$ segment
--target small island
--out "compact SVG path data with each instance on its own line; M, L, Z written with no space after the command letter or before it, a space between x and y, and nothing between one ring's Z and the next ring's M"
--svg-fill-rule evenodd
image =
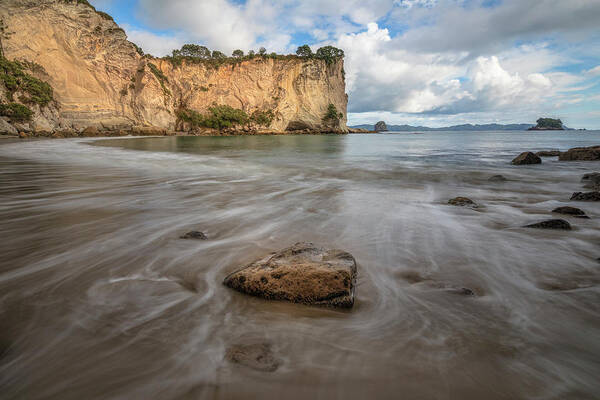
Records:
M565 130L561 120L560 119L544 118L540 118L536 121L537 125L528 129L529 130Z

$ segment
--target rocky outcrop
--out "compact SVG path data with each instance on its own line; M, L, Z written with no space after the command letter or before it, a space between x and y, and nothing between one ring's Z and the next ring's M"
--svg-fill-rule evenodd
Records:
M579 201L600 201L600 191L594 191L592 192L576 192L571 196L570 200Z
M474 201L466 197L458 197L448 200L448 204L456 206L463 206L476 207L477 205Z
M514 165L523 165L536 164L540 164L542 161L540 157L531 152L523 152L510 162Z
M558 150L548 150L546 151L539 151L536 153L535 154L539 157L555 157L560 155L560 151Z
M91 126L102 132L109 131L130 130L134 127L151 127L171 131L177 128L177 110L185 108L203 113L214 103L231 106L251 114L255 111L272 111L274 119L265 131L282 132L307 129L347 132L346 121L347 97L345 90L343 63L341 59L328 64L325 60L290 56L276 58L262 57L219 66L198 62L173 63L167 60L141 56L133 43L129 42L124 31L107 15L96 11L85 2L77 0L1 0L0 15L9 34L2 40L5 56L11 60L26 60L40 66L36 74L52 86L56 102L52 107L36 110L32 121L17 129L26 132L72 130L79 132ZM324 126L322 120L330 103L342 114L335 126Z
M225 285L243 293L271 300L282 300L311 305L322 305L346 308L351 308L354 303L354 291L356 280L357 268L356 263L352 255L342 250L327 250L317 247L311 243L303 242L270 255L247 266L227 276L224 280Z
M553 219L549 220L543 221L536 223L531 224L524 226L527 228L548 229L561 230L572 230L571 225L566 220L558 219Z
M600 160L600 146L593 146L589 147L585 147L573 148L565 152L562 152L559 156L559 161L593 161Z
M388 129L386 124L384 121L380 121L375 124L374 129L375 132L384 132L388 131Z
M579 218L585 218L585 219L589 218L585 213L584 211L578 208L567 206L563 206L561 207L556 208L551 212L561 214L568 215Z

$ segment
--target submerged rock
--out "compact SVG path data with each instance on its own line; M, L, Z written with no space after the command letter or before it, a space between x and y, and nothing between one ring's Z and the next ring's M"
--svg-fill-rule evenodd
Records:
M565 230L572 230L571 225L566 220L558 219L552 219L532 224L526 225L526 228L548 229Z
M357 271L356 261L352 255L342 250L327 250L317 247L311 243L301 242L255 262L227 276L223 283L229 287L243 293L271 300L282 300L311 305L322 305L346 308L351 308L354 303L354 293Z
M268 372L274 372L282 362L274 356L271 350L271 346L268 344L252 344L250 345L234 345L228 348L225 357L228 361L242 365L256 370Z
M584 187L587 188L600 189L600 173L596 172L594 173L590 173L586 174L582 177L581 182L584 183Z
M560 153L559 158L560 161L591 161L600 160L600 146L593 146L589 147L582 147L569 149L568 151Z
M562 206L564 207L559 207L551 211L554 213L569 215L580 218L589 218L585 213L584 211L578 208L567 206Z
M576 192L571 196L570 200L579 201L600 201L600 191L594 191L592 192Z
M203 240L207 240L208 238L203 232L197 231L191 231L179 237L182 239L192 239Z
M537 155L539 157L555 157L560 155L560 151L558 150L550 150L546 151L540 151L534 154Z
M523 152L510 162L514 165L540 164L542 161L540 157L531 152Z
M502 175L495 175L487 179L491 182L504 182L508 180L507 178Z
M448 204L456 206L478 206L475 202L470 199L466 197L458 197L448 200Z

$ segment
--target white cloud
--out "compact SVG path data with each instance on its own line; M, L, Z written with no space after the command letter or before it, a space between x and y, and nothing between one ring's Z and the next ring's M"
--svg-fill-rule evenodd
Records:
M594 76L600 76L600 65L597 66L587 71L586 72L587 75Z

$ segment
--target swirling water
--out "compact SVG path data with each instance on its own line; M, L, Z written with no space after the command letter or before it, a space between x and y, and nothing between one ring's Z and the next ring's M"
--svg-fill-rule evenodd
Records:
M523 150L561 149L600 143L600 132L439 132L423 134L319 136L129 138L101 140L64 139L0 144L0 398L5 399L390 398L425 399L597 399L600 392L600 203L569 202L570 194L581 190L580 176L600 169L600 162L563 162L547 157L541 165L513 167L509 161ZM355 307L347 312L263 300L236 293L221 284L224 275L274 250L303 240L350 251L360 264ZM269 343L281 366L273 373L257 371L223 360L227 347L242 343ZM525 224L554 217L550 211L561 204L583 208L591 219L570 219L573 231L546 231L521 228ZM447 199L467 195L482 206L475 209L448 206ZM207 233L208 241L180 240L178 236L194 228ZM510 179L503 184L487 181L497 173ZM475 296L460 295L463 286L474 290Z

